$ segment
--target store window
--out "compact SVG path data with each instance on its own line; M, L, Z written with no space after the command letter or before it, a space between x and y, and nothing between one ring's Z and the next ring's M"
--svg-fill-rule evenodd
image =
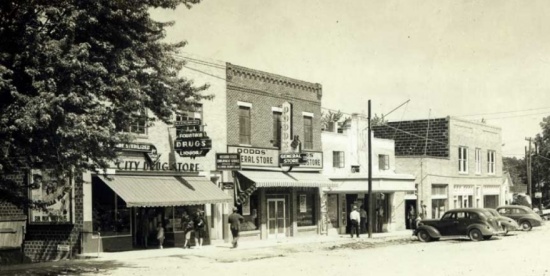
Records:
M249 106L240 105L239 108L239 143L242 144L250 145L251 143L251 107Z
M94 180L92 186L92 213L93 225L92 227L94 232L101 232L101 236L108 236L129 235L131 234L130 221L130 208L127 208L125 202L107 186L99 180Z
M300 226L312 226L316 225L315 206L315 193L311 192L312 193L298 193L298 204L297 225Z
M258 192L254 192L250 196L247 201L240 205L238 205L238 213L244 217L244 223L241 223L241 231L251 231L258 230L260 225L259 222L258 212L259 212L259 202Z
M432 219L438 219L445 213L446 209L446 205L447 199L432 199Z

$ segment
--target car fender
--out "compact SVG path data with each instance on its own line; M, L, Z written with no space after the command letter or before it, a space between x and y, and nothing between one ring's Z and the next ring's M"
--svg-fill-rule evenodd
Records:
M467 235L473 228L480 230L482 233L482 235L491 235L495 234L495 233L492 228L485 224L477 223L473 223L475 224L470 224L467 228Z
M433 238L440 238L441 236L440 232L434 227L433 226L425 225L421 225L420 227L419 225L415 231L415 235L416 234L421 230L424 230L428 232L429 235Z

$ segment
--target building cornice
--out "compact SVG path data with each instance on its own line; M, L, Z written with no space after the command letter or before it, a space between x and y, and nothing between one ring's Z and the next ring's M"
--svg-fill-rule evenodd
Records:
M263 96L284 99L289 99L311 103L311 104L321 106L321 105L320 101L314 101L308 100L301 98L292 96L287 94L283 95L278 95L271 93L265 92L261 90L244 87L239 85L231 84L227 83L227 89L239 91L258 95Z
M313 83L295 79L283 76L265 72L240 66L229 63L227 63L227 73L226 80L231 81L234 76L242 77L248 79L259 81L301 90L316 93L319 100L322 96L322 85L318 83Z

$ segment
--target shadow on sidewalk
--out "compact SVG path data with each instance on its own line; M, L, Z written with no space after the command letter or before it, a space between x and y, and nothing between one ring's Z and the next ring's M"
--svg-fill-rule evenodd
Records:
M71 275L91 274L104 275L109 274L109 271L115 270L122 267L133 268L137 268L137 267L115 261L97 261L91 262L84 260L62 260L62 261L38 263L16 265L0 267L0 275L21 275L30 276Z

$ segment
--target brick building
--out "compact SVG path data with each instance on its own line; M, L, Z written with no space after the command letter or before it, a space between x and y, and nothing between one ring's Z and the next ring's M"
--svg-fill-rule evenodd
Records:
M487 207L494 208L505 203L506 197L504 193L503 182L501 139L501 128L489 125L450 117L434 119L390 122L382 126L374 127L374 136L377 137L395 140L396 167L398 173L409 173L415 175L419 202L415 200L408 201L407 205L415 204L423 210L425 215L430 218L438 218L448 209L464 207Z
M352 114L343 124L340 129L328 128L322 133L324 160L324 167L323 174L338 184L337 188L324 188L327 198L328 226L329 232L336 232L340 234L350 233L349 213L354 205L368 212L369 201L368 188L368 117L358 114ZM414 195L414 176L409 174L395 174L396 166L393 140L372 138L372 189L374 202L371 206L373 210L373 232L388 232L407 229L408 225L405 203L406 199ZM366 225L362 225L364 234L366 231Z
M332 187L336 185L319 173L323 167L323 155L321 145L321 108L322 88L320 84L308 82L232 64L210 60L201 57L185 56L188 63L183 73L199 83L210 83L209 91L220 104L216 106L216 112L224 112L223 116L218 116L217 126L220 136L216 143L223 144L227 147L217 153L240 153L242 169L235 171L222 171L222 179L227 193L231 193L235 199L234 204L245 218L245 222L241 226L241 239L248 240L314 235L319 233L324 229L321 211L321 187ZM226 226L216 230L226 238L231 237ZM219 212L225 214L230 214L231 205ZM204 107L205 118L213 111ZM280 154L285 154L285 159L281 161Z

